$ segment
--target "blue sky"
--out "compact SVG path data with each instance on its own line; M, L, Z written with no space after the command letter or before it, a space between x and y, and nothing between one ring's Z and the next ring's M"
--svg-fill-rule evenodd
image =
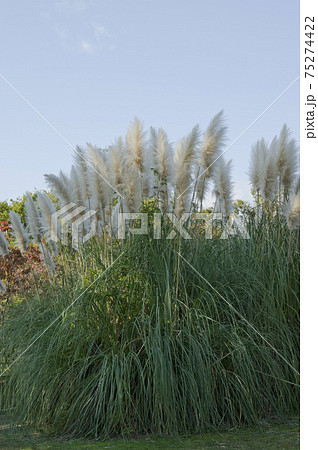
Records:
M299 2L294 0L267 1L243 0L230 0L223 2L211 0L77 0L28 1L11 0L0 4L0 73L73 145L83 145L87 142L103 147L111 144L115 138L126 133L129 122L136 116L143 120L145 127L164 127L173 143L189 131L198 122L203 131L213 116L223 108L228 126L228 145L232 142L299 75ZM61 169L69 171L72 161L72 149L43 122L0 78L0 180L0 201L22 195L25 191L45 187L43 173L56 173ZM225 156L233 161L236 198L249 198L247 170L251 145L260 137L270 140L279 132L285 122L291 129L295 138L299 142L299 80L227 151Z

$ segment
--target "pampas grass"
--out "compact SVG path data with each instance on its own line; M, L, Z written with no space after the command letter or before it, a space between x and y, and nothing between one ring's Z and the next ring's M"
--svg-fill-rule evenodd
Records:
M9 252L8 246L8 242L3 232L0 229L0 256L6 256ZM6 288L0 278L0 294L6 291Z
M290 139L290 131L285 123L277 139L276 135L272 140L270 145L268 146L263 138L257 141L252 147L249 170L250 183L259 197L259 192L265 200L272 201L276 198L280 204L284 201L288 200L292 186L295 184L295 180L298 170L298 151L295 139Z
M176 144L174 156L174 180L175 190L174 194L175 200L175 211L177 216L180 217L185 212L189 212L190 206L189 201L191 194L190 186L192 182L192 173L196 149L199 139L199 127L197 124L188 136L184 137Z
M133 122L130 123L126 136L127 157L131 164L136 167L140 174L144 174L146 170L145 162L146 140L146 135L143 130L143 126L141 121L136 117Z
M170 185L172 174L172 148L170 143L168 139L167 133L161 128L157 131L152 126L150 129L150 144L153 156L153 167L157 185L157 192L155 192L159 199L163 203L162 207L164 211L167 209L169 200L168 183Z
M287 261L288 244L292 256L298 249L297 232L289 242L283 222L283 238L279 240L277 224L261 222L250 227L251 239L234 236L227 242L217 239L182 240L182 252L189 264L182 260L180 266L180 298L175 297L176 257L173 243L139 236L123 243L124 255L106 272L100 261L100 253L90 241L85 244L85 262L79 256L70 261L62 283L53 284L43 291L40 302L35 296L11 309L3 333L8 365L15 360L1 393L6 408L26 422L45 432L60 436L102 439L119 436L200 433L221 427L236 427L269 421L271 417L291 416L298 413L299 357L298 319L299 262L296 256ZM262 241L259 234L265 225L268 238ZM273 348L295 368L283 361ZM27 348L24 358L17 358ZM268 346L256 330L269 342Z
M126 171L125 177L124 198L124 202L127 212L132 212L130 213L138 212L140 206L141 198L141 183L139 175L137 169L134 167L128 167Z
M27 220L31 235L33 239L36 243L41 244L42 236L43 238L42 224L38 209L30 194L27 191L26 195L25 210L26 210Z
M76 150L76 151L73 156L75 164L75 168L77 169L81 182L80 185L81 193L80 197L85 203L85 201L89 201L90 194L89 193L89 189L88 174L89 166L87 163L87 155L85 150L78 146L77 145Z
M67 246L60 246L59 269L44 287L41 296L28 295L27 300L11 306L4 328L4 348L8 363L8 377L2 387L3 405L27 423L52 434L104 439L115 436L198 433L218 427L235 427L263 422L271 417L298 414L299 357L298 318L299 296L299 233L297 229L289 234L286 220L281 220L276 198L272 203L279 175L277 168L278 140L274 139L269 147L263 139L254 144L250 169L252 185L264 195L262 214L256 223L252 209L241 209L250 239L229 233L228 240L219 239L224 223L213 229L213 239L205 239L203 227L190 227L186 221L182 224L194 239L182 239L180 228L176 239L170 240L172 224L162 216L162 240L150 235L134 235L131 239L108 241L108 231L81 244L77 252ZM120 199L91 166L85 173L78 162L71 171L71 185L77 180L88 190L75 193L67 178L58 177L72 199L79 198L96 206L105 220L114 221L114 212L149 212L149 225L154 218L161 192L154 189L153 196L141 204L145 169L149 178L147 152L154 155L153 166L159 180L169 179L169 143L165 132L151 130L150 145L138 120L130 128L129 153L121 139L105 151L89 145L85 154L95 168L103 172L126 199ZM197 190L193 187L194 167L208 168L208 162L220 153L209 140L208 130L214 137L221 128L220 115L210 125L200 146L198 126L176 144L174 156L174 177L166 186L178 217L190 209L189 198ZM230 215L232 203L231 163L220 158L206 179L214 182L215 210ZM54 274L54 263L44 238L41 243L43 258L49 272ZM44 195L37 193L43 224L49 212ZM299 209L296 200L291 202L289 226L294 226ZM198 188L197 201L202 202L206 188ZM108 243L115 263L108 266ZM132 159L141 153L142 163ZM34 221L29 211L28 222Z
M120 136L115 142L109 149L109 160L113 183L117 191L120 195L124 196L125 174L126 168L125 153L125 149L123 140Z
M8 254L9 250L8 249L8 242L3 232L0 229L0 255L4 256Z
M287 216L287 220L288 226L291 231L298 227L300 222L300 181L299 178L294 192L290 200L289 205Z
M223 109L212 119L205 133L204 133L200 149L199 158L199 166L204 170L206 174L206 178L210 178L212 176L214 168L215 167L213 163L220 154L222 147L225 141L225 134L227 129L224 125Z
M126 136L127 158L128 163L137 169L140 177L141 177L141 192L142 198L147 198L149 195L149 170L148 163L146 155L146 134L143 130L143 125L141 121L137 118L136 117L132 123L129 126Z
M262 158L261 184L261 192L263 196L266 200L273 200L277 193L277 176L278 174L277 170L276 149L277 143L277 139L275 136L268 148L263 138L260 142L263 160Z
M51 174L45 174L44 176L47 184L52 190L54 194L60 201L62 206L64 206L72 202L71 196L71 192L69 180L65 174L61 170L58 176Z
M106 211L112 198L113 191L106 179L109 178L109 171L106 156L102 151L88 144L89 150L89 157L94 169L90 169L88 172L89 189L91 202L90 207L97 211L97 217L99 222L105 224L106 222Z
M258 192L259 192L261 188L262 170L262 151L260 145L260 141L258 140L252 147L250 162L248 174L250 179L250 183L257 193Z
M202 204L208 187L208 182L212 177L216 166L216 162L221 153L222 146L224 145L225 139L225 134L227 129L224 125L223 111L222 109L211 121L203 136L198 157L198 167L196 181L197 186L196 191L197 198L202 208Z
M54 255L57 255L57 251L58 251L56 243L51 239L52 223L52 216L56 213L56 209L52 201L47 194L43 192L37 191L37 203L40 209L42 221L42 229L52 251Z
M78 206L84 206L85 203L82 195L83 191L82 185L84 181L81 177L79 170L76 166L72 165L70 173L70 182L72 190L71 195L72 201Z
M161 128L157 131L153 128L150 129L151 137L151 141L153 154L154 168L158 174L159 178L168 182L172 181L171 180L172 170L172 150L171 145L168 139L167 133Z
M298 152L296 142L294 139L290 139L291 133L286 124L284 124L279 136L278 142L277 157L277 168L279 179L279 195L281 198L281 188L284 188L284 199L287 199L290 190L295 180L298 168L298 161L297 154Z
M232 197L233 193L233 184L231 180L231 172L232 168L231 165L232 161L225 162L223 158L220 158L215 169L214 180L215 185L213 191L216 198L216 212L219 212L227 216L231 213L233 205L233 201Z
M29 239L29 235L26 230L21 221L20 217L16 212L12 211L11 210L9 214L10 216L10 222L12 227L14 239L17 246L22 253L26 252L28 248L30 237Z
M284 188L284 198L288 198L291 189L295 181L295 178L298 172L298 152L297 145L295 139L291 139L288 144L288 148L287 152L288 156L288 163L284 169L281 175L282 184Z

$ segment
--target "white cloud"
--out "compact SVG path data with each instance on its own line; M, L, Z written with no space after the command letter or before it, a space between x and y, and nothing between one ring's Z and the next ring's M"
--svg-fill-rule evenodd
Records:
M81 48L80 46L82 52L89 54L93 53L93 46L86 41L82 41L81 46Z

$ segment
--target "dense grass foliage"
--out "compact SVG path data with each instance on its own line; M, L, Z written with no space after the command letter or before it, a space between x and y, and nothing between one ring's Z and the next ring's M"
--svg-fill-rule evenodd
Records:
M4 351L9 365L14 362L9 371L10 375L3 385L3 405L17 413L23 420L51 433L103 438L111 436L149 433L166 434L199 432L223 425L252 424L265 417L297 413L299 396L299 230L290 231L279 216L269 218L264 214L258 225L252 221L248 224L250 240L238 235L221 240L217 230L213 239L206 241L200 232L194 239L155 240L150 236L134 236L122 242L113 241L111 253L106 239L96 236L80 248L79 252L64 249L61 254L60 267L39 300L36 296L11 307L8 320L4 324ZM106 264L112 257L114 265Z

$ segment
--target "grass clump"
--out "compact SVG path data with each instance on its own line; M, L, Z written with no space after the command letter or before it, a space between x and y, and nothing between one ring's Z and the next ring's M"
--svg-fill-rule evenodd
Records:
M250 240L237 235L224 240L217 237L208 241L198 234L195 239L156 240L148 236L135 236L121 244L113 241L113 266L105 263L105 240L97 236L84 244L79 252L63 251L63 268L48 285L41 297L34 297L11 307L8 320L4 324L4 351L9 368L9 376L2 387L3 404L24 421L52 434L106 439L112 436L155 434L186 434L206 431L226 425L253 424L271 416L297 414L299 394L299 338L298 334L299 264L299 230L290 231L278 217L268 220L265 213L257 224L250 220L248 227Z

